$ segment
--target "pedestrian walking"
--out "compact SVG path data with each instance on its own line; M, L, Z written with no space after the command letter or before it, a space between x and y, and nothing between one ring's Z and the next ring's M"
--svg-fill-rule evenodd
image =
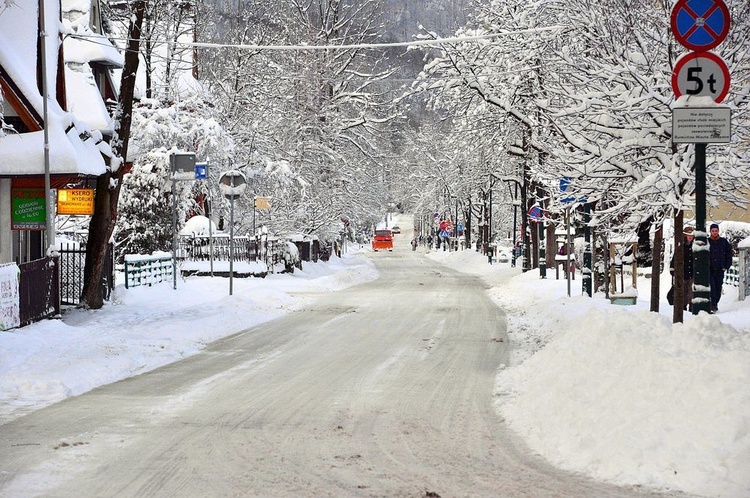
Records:
M693 227L688 226L683 229L683 235L684 239L682 248L683 250L683 299L684 297L683 305L685 309L692 310L693 288L693 252L692 248L694 237ZM670 274L674 276L674 254L670 261ZM672 298L668 295L668 301L673 305L674 285L670 291Z
M722 293L722 289L725 271L729 269L732 265L732 249L730 244L726 238L720 236L718 224L714 223L710 225L710 233L708 241L710 247L709 260L710 294L711 304L710 313L714 313L718 311L718 306Z

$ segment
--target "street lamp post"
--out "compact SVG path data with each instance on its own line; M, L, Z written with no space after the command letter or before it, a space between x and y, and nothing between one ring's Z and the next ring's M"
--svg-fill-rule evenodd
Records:
M584 258L584 266L582 270L582 281L583 293L592 298L593 282L592 253L591 240L590 217L591 207L589 203L584 203L584 236L585 242L583 260Z
M456 206L456 218L454 223L454 227L456 242L456 250L460 249L459 248L459 233L458 229L459 225L459 213L458 198L457 196L455 200Z
M546 279L546 243L545 239L546 221L543 208L542 210L542 217L538 224L539 236L538 234L539 246L539 261L540 279Z
M489 193L489 207L488 214L489 212L487 231L486 250L488 258L488 262L492 265L492 254L491 249L490 242L492 238L492 214L493 194L492 185L491 183Z
M512 264L511 262L512 267L516 267L516 258L517 254L516 249L516 240L518 228L517 219L517 209L519 205L518 198L518 184L516 181L514 185L513 204L513 232L512 241L513 245Z

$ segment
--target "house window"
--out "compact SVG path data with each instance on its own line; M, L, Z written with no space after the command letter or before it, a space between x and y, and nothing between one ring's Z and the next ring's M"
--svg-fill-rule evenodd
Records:
M18 264L24 263L42 258L45 253L44 246L44 231L38 230L17 230L12 232L12 248L13 260Z
M11 127L14 132L21 133L26 133L30 131L20 117L16 116L4 116L3 119L4 122L7 127Z

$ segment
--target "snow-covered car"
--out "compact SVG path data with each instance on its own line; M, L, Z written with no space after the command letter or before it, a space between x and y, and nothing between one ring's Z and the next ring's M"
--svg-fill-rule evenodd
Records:
M395 234L400 234L401 232L401 230L399 226L393 226L391 229L392 233Z

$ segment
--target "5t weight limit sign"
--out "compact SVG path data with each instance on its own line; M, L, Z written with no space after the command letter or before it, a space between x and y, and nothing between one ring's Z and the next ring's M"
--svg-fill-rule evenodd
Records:
M672 85L674 93L678 97L683 95L708 96L718 103L722 102L729 90L730 82L730 76L728 67L721 57L711 52L690 52L677 60L672 76Z

